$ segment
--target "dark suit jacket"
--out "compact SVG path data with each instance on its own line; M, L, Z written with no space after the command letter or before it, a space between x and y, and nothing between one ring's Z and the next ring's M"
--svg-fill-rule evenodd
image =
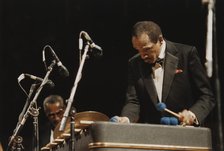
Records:
M43 121L40 125L39 132L40 130L39 135L39 143L40 149L45 146L49 143L50 143L50 140L52 127L50 123L51 122L46 121L44 123Z
M214 99L212 91L207 76L198 56L197 51L195 47L166 41L166 45L164 67L164 78L162 92L162 100L166 105L167 109L169 109L175 112L180 112L184 109L188 109L192 111L196 116L200 123L205 119L214 106ZM151 64L145 63L141 58L139 54L137 54L129 60L129 69L127 95L127 100L126 104L123 109L121 115L129 117L131 122L139 122L159 124L161 116L173 116L168 113L158 111L155 106L158 102L158 97L153 80L151 76L152 72Z

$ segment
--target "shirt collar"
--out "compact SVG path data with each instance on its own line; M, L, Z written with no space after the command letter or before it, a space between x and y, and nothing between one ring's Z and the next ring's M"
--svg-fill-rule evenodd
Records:
M165 54L166 44L165 40L163 40L162 43L160 51L159 58L161 59L165 58Z

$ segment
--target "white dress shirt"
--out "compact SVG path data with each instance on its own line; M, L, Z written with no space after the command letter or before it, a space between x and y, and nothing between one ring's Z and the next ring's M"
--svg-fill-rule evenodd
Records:
M159 102L162 102L162 90L163 80L164 74L164 70L163 66L159 65L161 64L156 64L154 68L153 66L154 76L153 74L153 79L156 89L159 100ZM160 59L164 59L165 58L165 54L166 42L163 40L161 47L160 53L159 56Z

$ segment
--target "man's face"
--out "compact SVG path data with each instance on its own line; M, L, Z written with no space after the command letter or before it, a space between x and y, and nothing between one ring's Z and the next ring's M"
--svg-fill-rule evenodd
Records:
M162 37L162 35L156 43L151 42L151 41L148 36L148 35L144 33L142 34L141 35L137 37L133 36L132 38L132 42L133 46L139 53L141 57L144 61L144 62L152 64L153 62L154 64L159 55L163 39Z
M57 125L61 120L63 116L64 110L60 107L60 103L58 101L57 103L51 104L47 104L47 108L49 112L48 111L47 116L51 123L55 126L57 126Z

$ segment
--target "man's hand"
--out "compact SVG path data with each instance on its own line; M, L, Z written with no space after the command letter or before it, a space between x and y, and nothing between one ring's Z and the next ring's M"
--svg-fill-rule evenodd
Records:
M190 125L197 124L198 125L199 124L196 117L194 113L189 110L185 110L187 109L183 110L182 112L179 112L180 118L179 118L181 122L182 125Z
M130 123L130 121L128 117L124 117L114 116L110 119L111 122L124 123Z

